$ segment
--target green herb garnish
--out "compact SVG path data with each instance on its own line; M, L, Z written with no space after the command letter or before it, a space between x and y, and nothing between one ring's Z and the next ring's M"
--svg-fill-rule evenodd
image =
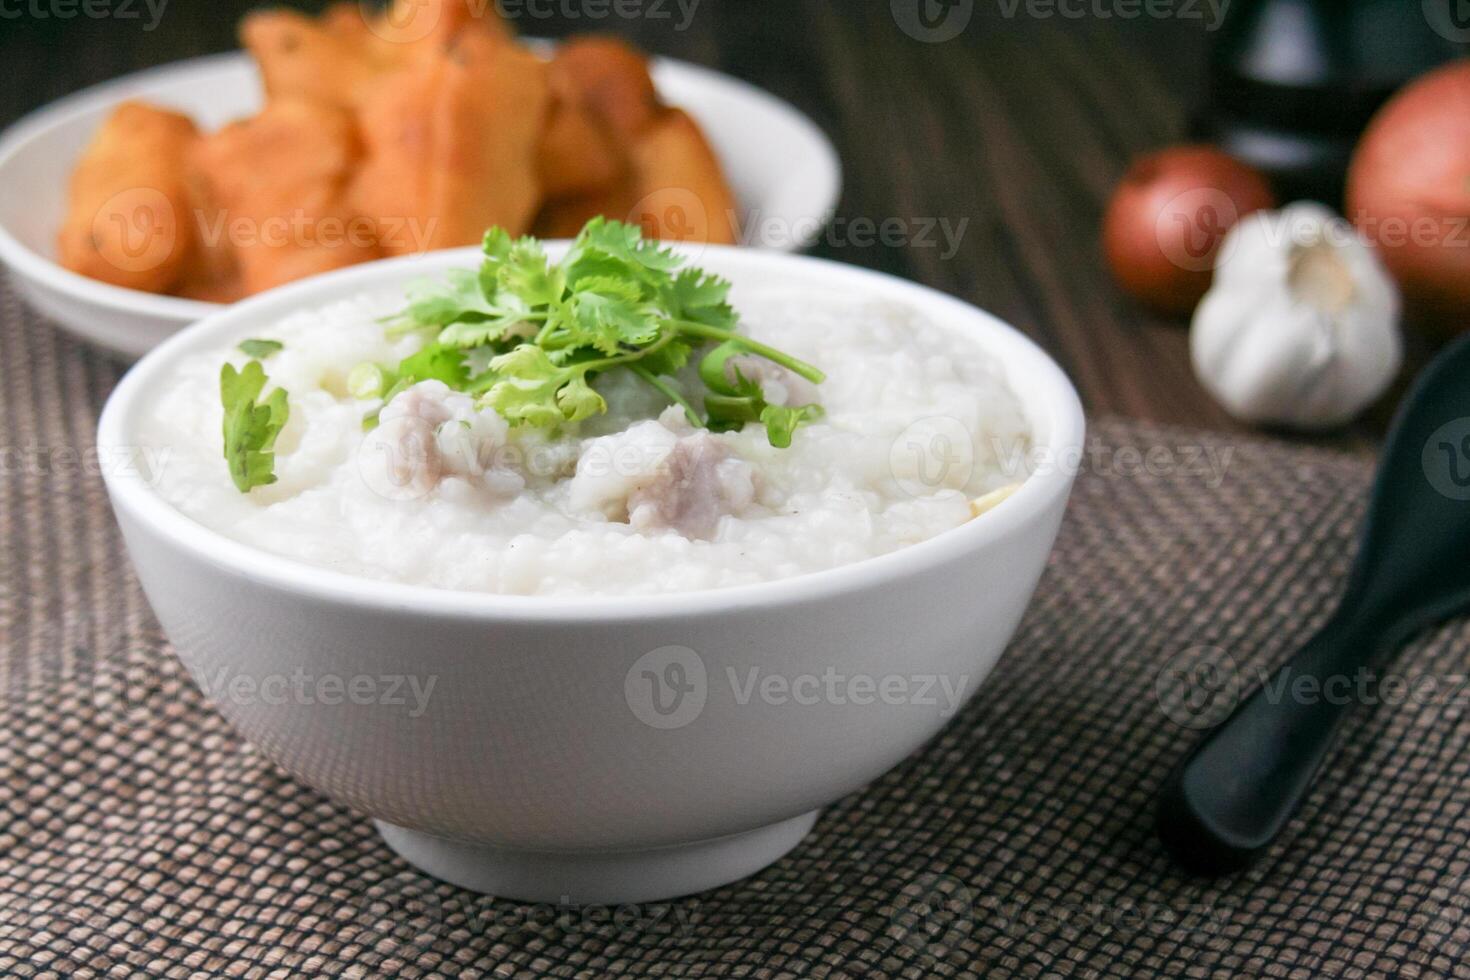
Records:
M416 382L436 378L455 390L471 393L514 425L552 428L606 412L607 405L592 383L601 374L628 369L683 409L692 424L727 431L751 422L764 423L772 446L789 447L795 427L820 415L820 406L776 407L765 402L759 385L724 367L734 353L767 359L816 384L825 379L820 369L735 332L738 316L728 303L729 282L694 268L684 268L682 256L643 238L637 227L597 218L587 224L561 263L552 264L538 241L529 237L514 240L500 228L489 231L483 242L484 259L478 271L456 270L437 282L419 283L410 289L406 309L388 320L390 333L424 333L427 346L395 367L359 366L350 377L354 396L377 391L385 401ZM697 351L714 344L701 361L700 375L706 386L703 417L671 380Z
M241 342L237 348L251 358L263 359L283 349L284 345L280 341L260 339L248 339Z
M223 366L220 378L221 399L224 410L223 426L224 454L234 483L243 494L256 487L274 483L274 443L290 415L286 392L278 387L263 402L258 400L268 380L260 361L253 359L238 371L229 363Z

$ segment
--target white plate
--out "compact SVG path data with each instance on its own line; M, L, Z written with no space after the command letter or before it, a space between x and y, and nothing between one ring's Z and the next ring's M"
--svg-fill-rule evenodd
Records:
M129 357L138 357L177 330L223 308L219 305L117 288L73 273L54 262L54 243L64 211L69 172L100 124L122 100L141 98L183 111L208 131L258 111L262 98L258 74L248 55L233 53L188 60L127 76L74 94L28 116L0 135L0 258L12 270L15 284L34 307L72 333ZM747 83L688 63L656 58L652 74L664 99L690 112L704 128L741 203L747 245L793 251L811 245L834 209L842 186L839 160L829 141L813 123L786 103Z

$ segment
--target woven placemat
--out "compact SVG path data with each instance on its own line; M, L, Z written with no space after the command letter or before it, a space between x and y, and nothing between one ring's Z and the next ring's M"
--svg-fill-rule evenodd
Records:
M415 874L383 845L368 820L293 782L241 741L204 702L163 640L131 575L88 449L101 403L121 369L104 355L60 337L0 285L0 629L4 702L0 738L0 975L31 977L560 977L1449 976L1470 952L1470 725L1457 679L1470 667L1470 630L1453 624L1420 639L1400 661L1410 691L1438 680L1435 697L1398 697L1358 716L1308 807L1256 870L1217 884L1177 875L1151 835L1153 795L1168 768L1261 666L1277 663L1324 618L1345 573L1371 467L1364 459L1119 422L1098 424L1055 555L1017 639L976 700L936 741L866 790L827 809L812 836L778 864L745 882L673 903L622 909L531 907L475 895Z

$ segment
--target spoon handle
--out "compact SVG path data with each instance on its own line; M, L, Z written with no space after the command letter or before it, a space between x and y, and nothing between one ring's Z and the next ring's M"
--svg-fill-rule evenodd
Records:
M1159 801L1158 828L1161 839L1181 865L1200 874L1224 874L1244 867L1277 836L1302 801L1327 756L1368 672L1374 643L1355 628L1332 621L1230 715L1228 719L1204 739L1166 781Z

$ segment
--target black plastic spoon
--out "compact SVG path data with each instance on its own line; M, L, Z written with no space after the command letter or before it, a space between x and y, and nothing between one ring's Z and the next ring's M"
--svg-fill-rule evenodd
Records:
M1357 680L1383 666L1415 633L1470 607L1470 340L1470 336L1450 346L1423 371L1397 416L1380 463L1358 552L1342 602L1327 624L1277 674L1205 738L1164 783L1157 820L1160 837L1181 865L1200 874L1221 874L1243 868L1270 845L1305 798L1347 715L1360 698L1342 693L1361 690ZM1319 696L1293 698L1291 684L1310 677Z

